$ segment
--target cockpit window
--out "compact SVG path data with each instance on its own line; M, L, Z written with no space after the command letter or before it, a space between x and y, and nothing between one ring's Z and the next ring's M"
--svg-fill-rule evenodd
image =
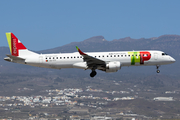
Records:
M162 55L169 55L166 53L162 53Z

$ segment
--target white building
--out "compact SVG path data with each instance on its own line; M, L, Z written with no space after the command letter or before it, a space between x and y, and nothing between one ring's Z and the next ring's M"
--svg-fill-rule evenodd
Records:
M112 117L100 116L95 116L90 119L92 120L112 120Z
M152 100L159 101L174 101L173 97L156 97Z

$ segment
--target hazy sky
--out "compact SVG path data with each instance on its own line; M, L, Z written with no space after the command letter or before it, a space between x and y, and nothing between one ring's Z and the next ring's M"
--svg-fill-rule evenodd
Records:
M17 1L9 0L0 0L0 46L8 46L6 39L5 32L13 32L20 40L26 47L32 50L40 50L52 48L64 45L69 43L74 42L82 41L91 37L101 35L105 37L105 39L110 41L116 39L127 37L136 38L143 38L157 37L166 34L175 34L180 35L180 0L28 0L15 0Z

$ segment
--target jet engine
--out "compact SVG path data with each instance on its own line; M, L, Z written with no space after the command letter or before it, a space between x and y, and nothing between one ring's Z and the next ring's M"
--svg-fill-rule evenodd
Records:
M121 70L121 66L120 62L116 61L112 61L114 62L110 62L106 64L106 72L108 73L113 72L117 72L120 68Z

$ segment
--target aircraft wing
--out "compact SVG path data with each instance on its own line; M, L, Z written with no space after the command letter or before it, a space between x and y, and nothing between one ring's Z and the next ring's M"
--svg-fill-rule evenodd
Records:
M83 52L76 46L77 49L80 54L81 55L82 55L85 62L87 62L87 64L88 68L92 68L90 69L100 67L105 68L106 64L106 62L104 61L89 55L84 53L85 52Z

